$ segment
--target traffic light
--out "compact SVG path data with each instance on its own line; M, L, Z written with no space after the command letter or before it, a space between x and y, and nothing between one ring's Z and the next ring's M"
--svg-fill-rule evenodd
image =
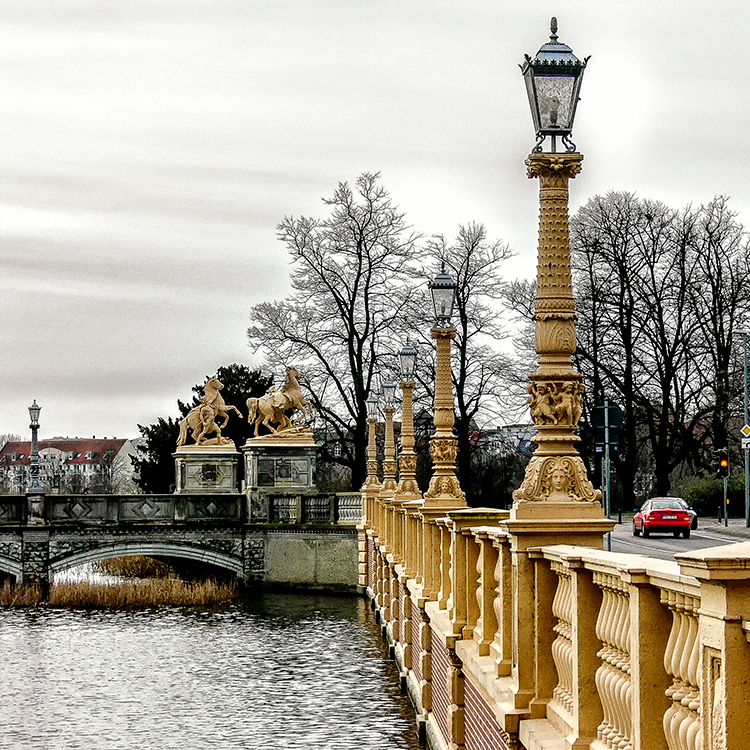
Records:
M716 451L717 455L717 476L721 478L728 477L729 475L729 468L728 453L726 448L721 448Z

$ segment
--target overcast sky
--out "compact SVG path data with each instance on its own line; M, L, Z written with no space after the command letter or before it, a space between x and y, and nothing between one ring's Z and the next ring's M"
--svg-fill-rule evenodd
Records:
M191 386L229 362L261 365L245 343L250 305L287 294L289 261L274 229L284 215L323 215L321 198L364 171L381 171L383 181L418 232L453 235L459 223L481 221L518 254L507 275L534 274L539 186L526 178L524 160L535 140L518 64L548 39L550 15L558 16L560 38L581 58L590 54L573 139L585 157L583 173L571 183L571 209L610 189L626 190L679 207L724 194L750 228L748 34L750 6L745 0L566 0L486 0L474 2L455 0L4 0L0 8L0 323L3 337L0 379L0 431L28 435L28 407L35 398L41 406L41 435L136 437L138 425L176 414L176 400L189 398Z

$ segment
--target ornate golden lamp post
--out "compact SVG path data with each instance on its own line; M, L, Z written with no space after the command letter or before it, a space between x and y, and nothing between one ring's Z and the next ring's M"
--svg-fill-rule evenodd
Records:
M414 376L416 365L417 351L408 340L399 355L401 380L400 385L403 399L402 408L401 449L398 462L400 476L396 492L398 499L405 501L421 499L421 495L416 479L417 456L414 450L415 442L413 416L413 392L415 385Z
M374 521L374 500L380 489L380 481L378 475L378 468L376 438L376 427L378 415L378 397L372 393L366 401L368 428L368 447L367 476L362 490L365 495L365 522L372 527Z
M385 439L384 446L383 479L380 492L380 497L393 497L397 487L396 479L397 473L393 420L395 409L395 399L396 383L392 381L385 381L382 386L385 418Z
M455 421L450 356L451 341L456 337L456 330L450 322L455 299L456 283L443 267L430 286L436 322L430 334L436 341L436 376L434 406L434 422L436 430L430 441L434 470L428 490L424 497L424 507L463 507L467 504L455 473L455 465L457 454L457 439L453 431Z
M536 145L526 161L529 177L540 179L540 220L537 292L534 318L536 322L536 351L539 355L539 368L530 377L529 393L532 418L538 431L535 441L538 447L528 466L522 486L514 492L515 517L556 517L601 518L600 491L593 489L574 444L580 439L575 433L581 414L583 387L582 376L573 369L571 359L576 347L575 308L572 287L568 224L568 182L580 172L583 158L570 139L581 82L587 60L581 61L557 37L557 21L552 18L550 39L532 60L528 55L522 67L537 137ZM549 135L552 145L552 153L542 152L542 144ZM566 148L566 153L556 153L556 140L559 135Z

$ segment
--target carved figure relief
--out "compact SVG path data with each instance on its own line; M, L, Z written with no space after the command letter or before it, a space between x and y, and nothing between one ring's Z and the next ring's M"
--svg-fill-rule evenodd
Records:
M455 438L437 438L433 437L430 442L430 447L432 459L436 463L444 463L446 462L455 463L458 451L457 446L457 442Z
M200 404L192 409L180 424L180 431L177 446L181 447L186 443L188 436L188 429L192 430L191 435L197 445L233 445L233 440L222 437L221 431L227 424L229 411L234 411L241 417L241 413L235 406L226 404L220 392L224 386L217 378L213 377L208 380L204 387L204 391ZM210 439L206 436L215 434L215 437ZM218 419L224 419L220 425Z
M303 376L295 367L289 366L286 370L285 383L279 391L272 386L262 398L251 398L246 401L249 411L248 422L255 423L254 435L258 437L260 425L267 427L275 433L296 427L286 412L294 410L302 411L303 419L313 420L313 412L311 403L304 398L299 382Z
M583 384L575 381L566 381L562 382L538 382L530 384L528 388L530 396L529 400L533 422L538 425L555 425L576 426L580 420L582 408L582 400L584 389Z

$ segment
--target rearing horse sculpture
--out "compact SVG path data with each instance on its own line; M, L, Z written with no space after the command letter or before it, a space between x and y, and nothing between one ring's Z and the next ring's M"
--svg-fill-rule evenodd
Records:
M258 437L259 429L261 424L275 432L292 427L292 422L285 412L294 409L302 410L303 418L313 419L312 405L304 398L299 383L302 375L295 367L289 366L286 370L285 382L280 391L272 389L264 396L260 398L251 398L247 400L247 404L249 412L248 419L250 423L255 422L254 434ZM272 423L277 423L277 427L273 428Z
M204 387L204 394L199 405L193 408L180 423L180 432L177 445L179 448L186 443L189 427L192 431L192 436L197 446L207 441L207 435L215 433L218 445L222 443L221 431L226 425L228 421L228 411L233 410L241 417L241 413L235 406L226 404L220 392L224 385L215 377L208 380ZM218 424L216 420L223 417L223 424Z

